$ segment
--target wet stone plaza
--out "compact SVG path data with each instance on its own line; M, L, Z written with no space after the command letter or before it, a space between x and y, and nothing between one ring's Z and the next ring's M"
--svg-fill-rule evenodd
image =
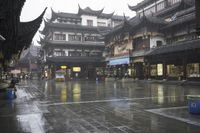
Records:
M18 84L17 97L15 100L0 100L0 132L5 133L199 133L200 129L200 115L193 115L188 113L187 106L187 95L193 95L200 94L199 86L185 86L165 84L148 83L144 81L136 82L106 82L84 81L78 81L56 82L52 80L44 81L22 81Z

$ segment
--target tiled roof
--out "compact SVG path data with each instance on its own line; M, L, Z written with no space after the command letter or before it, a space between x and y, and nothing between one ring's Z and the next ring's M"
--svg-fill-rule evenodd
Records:
M32 21L28 22L20 22L19 25L18 36L19 34L18 41L20 42L19 44L23 46L21 47L26 47L26 48L31 44L32 40L32 39L40 26L41 23L45 12L47 10L45 9L41 15L39 17Z
M178 8L188 8L193 6L184 1L181 2L179 2L175 4L160 11L154 14L156 16L163 16L170 13L171 14L175 12L177 12L177 10L181 10Z
M147 56L150 56L162 54L167 54L177 52L181 52L190 50L199 49L200 49L200 39L196 39L198 40L193 40L180 42L173 44L169 45L165 45L161 47L156 48L150 52Z
M76 14L72 13L67 13L59 12L57 13L52 10L52 15L51 20L54 21L55 19L60 17L61 18L68 18L77 19L81 19L81 17Z
M145 21L151 23L162 25L168 24L167 23L164 19L153 16L145 16L139 17L141 16L137 16L129 20L125 19L124 20L123 22L115 27L113 28L115 29L111 30L112 31L107 34L108 35L109 35L119 31L126 27L128 27L127 30L130 30L134 28L137 28L137 26Z
M132 6L128 5L129 9L133 11L137 11L138 9L142 8L147 5L153 3L155 0L143 0L143 1L134 6ZM156 0L157 1L159 0Z
M112 18L114 20L120 20L120 21L124 20L124 16L117 15L113 15ZM127 18L128 20L128 17Z
M113 17L114 12L109 14L102 13L97 17L103 18L107 18L108 19Z
M161 30L164 30L172 27L175 26L185 23L195 21L195 17L196 19L195 14L194 12L189 14L185 14L182 16L178 15L180 16L178 16L167 25L162 28Z
M84 9L82 9L79 5L78 15L82 15L85 14L98 16L102 13L104 9L98 10L93 10L89 7L87 7Z

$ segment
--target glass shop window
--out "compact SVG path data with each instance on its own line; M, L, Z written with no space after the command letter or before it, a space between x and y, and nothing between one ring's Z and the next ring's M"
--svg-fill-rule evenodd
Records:
M173 64L169 64L171 65L167 65L167 75L170 77L176 77L183 76L183 66L177 66Z
M187 76L190 77L200 77L200 70L199 63L191 63L193 64L188 64L187 67Z
M157 76L157 65L151 65L151 67L150 72L151 76Z

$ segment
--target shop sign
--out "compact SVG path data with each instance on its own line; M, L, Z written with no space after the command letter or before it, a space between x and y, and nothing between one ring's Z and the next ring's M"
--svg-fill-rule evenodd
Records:
M120 59L110 60L109 63L109 65L116 65L129 64L130 63L130 59L128 58L122 58Z
M67 69L67 66L61 66L61 69Z
M81 70L81 68L79 67L73 67L73 72L80 72Z
M139 58L135 58L133 61L133 63L137 63L142 62L140 63L144 62L144 57L137 57Z
M16 70L11 70L12 75L13 74L17 74L21 73L21 70L15 69Z

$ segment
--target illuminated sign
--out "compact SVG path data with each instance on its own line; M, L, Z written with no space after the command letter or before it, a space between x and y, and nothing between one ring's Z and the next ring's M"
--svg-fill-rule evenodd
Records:
M158 76L162 76L163 74L163 64L157 64L157 74Z
M109 65L116 65L129 64L130 61L129 58L123 58L119 59L111 60L109 62Z
M81 70L81 68L79 67L73 67L73 72L80 72Z
M66 66L61 66L61 69L66 69L68 67Z

